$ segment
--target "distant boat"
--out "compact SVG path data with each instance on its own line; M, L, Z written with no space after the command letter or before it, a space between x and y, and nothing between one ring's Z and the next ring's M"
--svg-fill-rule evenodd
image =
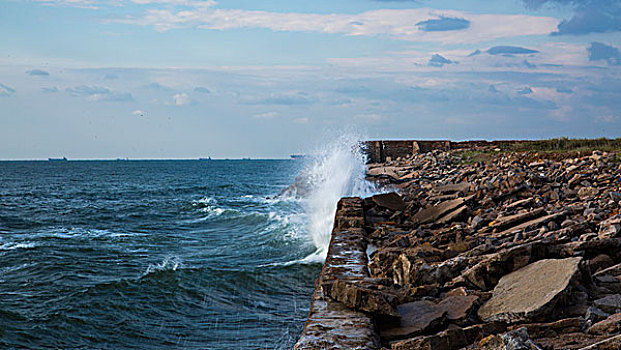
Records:
M242 160L251 160L251 158L242 158Z
M48 158L48 161L55 162L60 162L69 160L65 157L61 158Z
M208 161L212 160L211 157L207 157L209 158L199 158L200 161Z
M127 161L130 159L128 158L117 158L116 161Z
M299 159L303 159L309 157L306 155L294 154L290 156L292 160L293 159L295 160Z

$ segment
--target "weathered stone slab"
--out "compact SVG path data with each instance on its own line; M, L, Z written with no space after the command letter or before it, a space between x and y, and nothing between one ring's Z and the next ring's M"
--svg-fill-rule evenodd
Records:
M591 345L580 349L581 350L620 350L621 348L621 335L618 335L611 337Z
M486 321L499 320L508 322L527 321L535 320L540 316L549 313L554 307L559 298L571 288L571 282L580 274L579 265L581 257L573 258L540 260L501 278L498 284L494 289L492 298L479 309L478 314L480 318Z
M538 208L531 211L526 212L507 216L499 218L489 224L490 227L499 229L503 229L508 227L515 226L519 224L541 216L546 213L543 208Z
M436 192L444 194L450 193L459 192L463 194L467 194L470 188L470 183L466 182L461 182L459 183L436 186L432 189Z
M393 350L417 350L421 349L432 350L458 350L470 344L463 329L457 328L453 329L448 329L435 335L427 336L422 336L392 343L390 348Z
M447 312L432 302L423 300L399 305L397 308L401 316L401 318L393 322L387 322L379 326L380 334L382 338L390 340L395 339L401 339L423 334L442 327L446 321Z
M412 220L417 223L422 224L433 222L441 217L445 214L450 212L464 205L474 197L470 196L465 198L460 198L443 202L437 205L425 208L413 215Z
M507 229L501 232L494 234L494 236L503 236L508 234L512 234L520 231L528 227L539 227L539 226L558 219L562 217L567 215L566 210L561 212L552 214L537 218Z
M447 319L452 322L458 323L465 320L468 317L479 298L478 296L472 295L455 295L444 298L438 305L439 308L447 312Z
M405 210L405 203L400 195L396 193L392 192L390 193L381 194L372 196L371 199L374 203L381 207L387 208L396 211L401 211Z
M617 313L610 316L604 320L594 324L589 330L590 333L595 334L609 334L616 333L621 331L621 313Z

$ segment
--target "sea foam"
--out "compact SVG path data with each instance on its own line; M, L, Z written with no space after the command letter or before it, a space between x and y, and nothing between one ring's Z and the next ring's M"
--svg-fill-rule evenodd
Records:
M308 182L311 186L311 191L306 204L309 223L308 232L317 250L309 256L302 260L302 262L322 262L326 257L336 210L339 199L347 196L367 197L379 193L379 190L375 184L365 179L367 159L360 141L360 136L348 134L337 138L321 147L314 155L313 160L303 172L308 178Z

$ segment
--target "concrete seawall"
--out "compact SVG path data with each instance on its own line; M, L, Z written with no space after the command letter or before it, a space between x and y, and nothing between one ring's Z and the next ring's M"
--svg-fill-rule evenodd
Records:
M481 140L457 142L445 140L376 140L374 141L368 141L364 142L364 147L369 159L369 163L381 163L391 159L393 160L399 157L408 157L414 154L429 152L435 150L441 150L445 151L461 149L479 149L489 147L504 147L529 141L515 140L505 140L489 141Z
M328 254L321 273L316 282L311 304L310 311L301 336L294 349L298 350L307 349L379 349L379 337L376 331L372 316L364 312L352 310L342 303L334 300L326 295L332 291L335 283L355 284L364 282L369 277L368 262L366 251L367 247L364 238L364 213L361 198L342 198L338 204ZM348 295L349 300L359 297L355 295ZM346 287L339 290L349 291Z

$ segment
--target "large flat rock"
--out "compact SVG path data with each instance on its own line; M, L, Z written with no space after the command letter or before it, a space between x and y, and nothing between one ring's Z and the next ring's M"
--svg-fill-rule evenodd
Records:
M423 300L399 305L397 308L401 316L400 320L390 323L385 323L380 325L380 334L382 338L390 340L393 339L402 339L426 333L438 328L445 324L447 317L447 311L432 302Z
M498 320L508 322L530 321L535 320L540 316L549 313L554 307L559 298L571 289L571 282L580 274L579 265L582 258L575 257L564 259L548 259L538 261L502 277L494 289L492 298L479 309L478 314L480 318L486 321Z

